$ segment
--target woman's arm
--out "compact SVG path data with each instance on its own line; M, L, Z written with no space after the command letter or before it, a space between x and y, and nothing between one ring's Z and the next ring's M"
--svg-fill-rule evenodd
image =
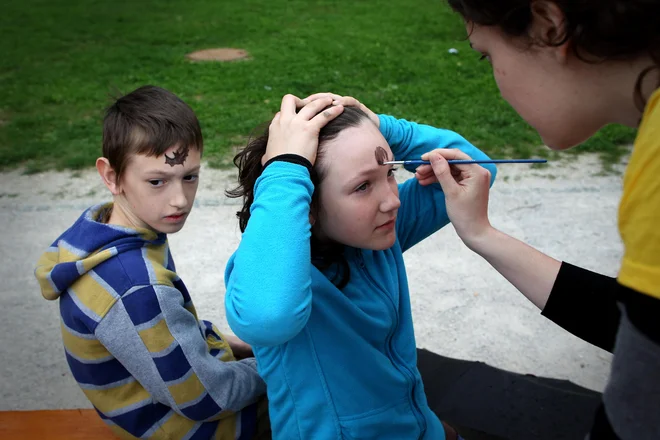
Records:
M472 165L449 166L446 159L467 159L466 155L456 150L441 150L430 154L435 180L442 185L446 196L448 214L459 236L469 248L484 258L528 299L543 311L544 315L577 336L604 349L612 350L620 316L616 304L616 280L563 263L492 227L487 217L489 185L488 175L482 168ZM430 184L430 179L424 179L424 184Z
M465 244L473 251L481 256L489 263L535 305L540 309L544 309L549 297L561 266L561 262L506 234L491 227L483 234L473 238L468 236L464 240Z
M617 304L620 286L615 278L603 275L563 262L542 313L547 318L571 333L592 344L610 352L614 350L615 341L621 318L621 312Z

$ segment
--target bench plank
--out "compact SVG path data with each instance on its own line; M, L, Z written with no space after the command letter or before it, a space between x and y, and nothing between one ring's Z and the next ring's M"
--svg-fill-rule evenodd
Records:
M0 411L0 439L7 440L36 440L40 439L59 440L117 440L117 438L94 410L86 409L74 409L72 410L48 410L26 411Z

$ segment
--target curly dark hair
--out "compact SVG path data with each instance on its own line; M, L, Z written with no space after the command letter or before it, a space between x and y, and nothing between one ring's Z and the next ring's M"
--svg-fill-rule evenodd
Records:
M250 218L250 211L254 198L254 188L256 181L262 173L263 169L261 162L262 158L266 151L268 140L268 127L263 134L250 140L247 146L236 155L233 161L238 169L238 186L225 192L229 198L243 198L243 206L236 214L238 219L241 232L245 232ZM371 123L368 115L357 107L346 106L340 115L331 121L320 130L316 162L310 176L315 189L312 196L311 209L312 213L318 214L319 185L325 177L324 168L324 145L334 139L344 130L351 127L357 127L366 122ZM315 232L319 225L318 215L314 215L317 220L312 230L311 247L312 262L317 268L324 270L336 265L336 272L332 280L339 289L343 288L348 282L350 278L350 272L349 267L343 255L344 246L338 243L317 240Z
M487 26L496 26L507 35L516 38L526 38L531 44L553 46L559 46L569 41L576 56L583 61L594 63L612 60L631 60L641 56L650 56L654 63L642 72L638 78L634 93L635 101L642 111L645 104L641 89L642 80L650 71L660 68L660 3L656 0L453 0L447 0L451 8L462 16L466 22ZM563 29L559 29L546 41L539 41L532 38L530 32L535 10L538 14L540 9L536 7L545 3L554 3L564 15Z

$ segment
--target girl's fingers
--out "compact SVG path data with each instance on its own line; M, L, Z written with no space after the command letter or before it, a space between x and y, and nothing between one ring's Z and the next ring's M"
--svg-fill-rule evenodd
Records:
M293 118L296 114L296 109L298 104L301 100L297 97L290 94L286 94L282 99L280 110L281 116L283 120L289 120Z
M310 121L313 125L315 129L319 130L323 127L330 121L334 119L342 113L345 108L341 105L337 105L328 108L324 110L318 114Z
M333 104L341 104L345 106L352 106L356 107L360 109L367 114L372 121L377 125L375 126L380 126L380 121L377 115L366 106L355 98L348 96L346 96L339 100L333 101Z
M309 96L302 100L301 101L301 102L303 106L307 104L312 101L322 98L330 98L333 100L338 100L342 98L342 96L334 93L328 92L323 92L321 93L316 93Z
M348 96L344 96L346 97L341 97L338 99L333 100L333 104L337 105L340 104L346 106L360 107L362 105L361 104L356 98Z
M298 117L306 121L311 120L321 112L325 108L331 105L333 99L329 97L325 97L312 101L304 106L298 113Z
M281 117L281 112L277 112L271 121L270 125L269 126L269 132L273 132L272 131L275 127L279 126L280 121Z

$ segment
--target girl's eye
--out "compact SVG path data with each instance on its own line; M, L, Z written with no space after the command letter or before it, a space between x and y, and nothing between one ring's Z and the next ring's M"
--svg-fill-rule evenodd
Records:
M394 176L397 169L398 168L391 168L388 172L388 177L392 177Z
M149 184L153 186L154 187L159 187L163 185L164 183L164 181L160 179L150 179L152 180L148 180Z
M197 180L199 176L197 175L188 175L184 177L184 180L189 182L193 182L197 181Z
M364 183L358 187L357 187L355 191L358 192L363 192L367 190L368 186L368 182L366 182Z

